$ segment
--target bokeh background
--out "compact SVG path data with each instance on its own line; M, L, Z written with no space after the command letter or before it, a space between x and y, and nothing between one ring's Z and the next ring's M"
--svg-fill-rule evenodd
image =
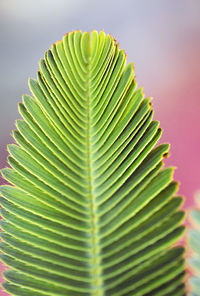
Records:
M62 38L65 33L74 30L81 29L82 31L103 30L115 37L127 54L128 61L134 61L136 77L139 86L144 86L145 95L153 97L153 107L155 111L155 119L159 120L164 131L161 142L171 142L171 149L170 158L166 160L166 164L176 166L175 178L180 181L180 194L185 195L185 208L191 207L194 203L193 198L195 193L200 187L200 82L200 0L76 0L0 0L0 168L6 166L7 151L6 145L12 142L11 132L15 127L14 120L20 117L17 111L17 103L21 101L21 95L29 92L27 84L28 77L35 77L38 69L38 62L52 43ZM7 295L0 287L0 295ZM3 270L4 266L0 264L0 270ZM0 178L0 183L5 182Z

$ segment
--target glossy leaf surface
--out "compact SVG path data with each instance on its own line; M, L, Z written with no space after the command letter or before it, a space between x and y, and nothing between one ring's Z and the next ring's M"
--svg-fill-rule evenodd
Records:
M8 146L10 155L8 161L11 168L6 168L2 171L3 177L13 185L1 186L2 241L0 245L2 252L1 259L11 268L4 273L6 281L2 286L12 295L26 296L103 295L184 295L184 248L171 246L182 236L184 228L181 224L185 213L179 210L183 198L178 196L174 197L178 189L177 183L173 181L173 168L163 168L163 159L169 152L169 144L156 145L161 136L159 122L152 120L153 115L149 98L145 98L142 89L137 89L132 64L126 65L126 57L113 38L103 32L84 33L77 31L66 35L62 40L53 45L40 62L40 68L36 80L30 79L29 84L33 97L27 95L23 96L23 103L19 103L19 111L23 119L16 122L17 130L12 133L16 143Z

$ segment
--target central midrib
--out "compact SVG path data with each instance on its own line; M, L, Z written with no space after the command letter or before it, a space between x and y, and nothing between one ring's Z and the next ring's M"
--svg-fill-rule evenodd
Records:
M90 202L91 229L91 257L92 255L91 264L91 295L100 296L104 295L102 288L102 274L99 243L98 228L98 217L96 213L96 207L94 189L93 177L92 156L92 152L91 129L91 94L90 90L91 66L91 57L88 58L87 77L86 85L87 89L86 93L87 95L87 138L86 142L87 150L87 156L88 178L88 198Z

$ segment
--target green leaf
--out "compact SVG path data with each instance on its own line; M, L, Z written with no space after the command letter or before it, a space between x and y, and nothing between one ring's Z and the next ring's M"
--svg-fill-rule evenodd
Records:
M192 255L190 259L189 260L189 264L192 270L193 274L190 279L191 295L193 296L197 296L199 295L200 287L200 210L199 208L200 198L198 194L197 199L197 204L198 208L197 209L193 209L190 214L190 218L192 226L189 232L188 240L189 246L191 250Z
M23 95L23 102L19 104L19 111L23 119L15 121L17 129L12 133L16 143L8 146L9 155L8 162L11 168L2 169L2 175L11 185L1 186L0 191L1 214L3 218L0 222L2 230L0 248L2 252L1 260L11 268L3 274L6 280L3 284L4 289L12 295L24 296L105 295L139 295L184 295L184 248L172 246L182 235L185 227L181 225L184 218L184 212L179 210L183 199L175 195L178 189L177 183L173 181L173 168L163 168L163 158L167 156L169 151L169 144L157 145L162 133L159 122L152 120L153 114L149 98L144 98L143 90L135 82L133 64L126 65L126 55L115 42L113 38L103 32L84 33L76 31L65 35L63 40L53 44L39 64L40 68L36 80L30 78L29 86L33 96Z

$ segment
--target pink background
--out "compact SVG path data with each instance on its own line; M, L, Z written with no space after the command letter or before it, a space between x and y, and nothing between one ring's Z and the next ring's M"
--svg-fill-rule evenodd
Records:
M153 107L155 111L155 119L159 119L164 132L161 142L171 142L171 149L170 158L166 160L166 164L176 166L175 179L180 181L180 194L185 195L185 207L187 208L193 205L193 196L200 187L200 163L199 159L200 143L200 81L200 0L165 0L115 1L64 0L56 1L36 0L30 1L0 0L0 36L1 40L0 55L1 70L0 75L0 168L6 167L6 159L7 155L6 144L12 141L10 134L14 126L15 119L19 118L17 111L17 102L21 101L21 95L28 92L27 81L29 76L36 77L39 60L52 43L62 38L65 33L75 29L90 30L102 30L114 36L120 43L120 47L125 49L129 63L134 60L137 83L144 87L145 95L153 97ZM7 295L0 287L0 295ZM0 265L0 271L4 266Z

